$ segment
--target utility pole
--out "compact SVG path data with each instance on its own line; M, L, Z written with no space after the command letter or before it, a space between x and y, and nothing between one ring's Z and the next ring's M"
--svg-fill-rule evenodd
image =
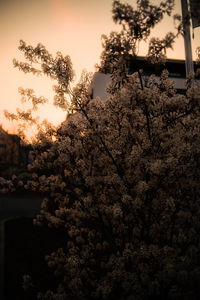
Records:
M190 31L190 16L188 8L188 4L187 0L181 0L182 15L183 21L184 38L185 50L185 60L186 74L186 78L192 72L193 74L194 70L194 69L192 57L191 38Z

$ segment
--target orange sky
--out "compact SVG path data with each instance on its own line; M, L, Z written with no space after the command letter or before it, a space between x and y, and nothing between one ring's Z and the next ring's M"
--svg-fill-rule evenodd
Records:
M45 45L49 51L54 54L60 50L64 55L70 54L78 80L82 69L86 69L89 71L94 71L94 65L98 62L101 51L101 34L108 34L112 30L116 30L117 26L113 23L111 12L112 4L112 0L0 0L0 36L1 40L0 57L0 80L1 84L0 107L0 121L5 129L14 132L16 125L5 120L2 113L4 109L15 112L16 107L20 107L20 97L18 93L18 87L33 88L38 96L42 95L49 98L50 104L45 106L40 112L41 118L46 118L56 124L60 123L65 117L65 113L59 109L55 109L51 103L53 95L51 87L53 83L48 79L40 78L25 74L13 68L12 59L15 58L23 60L23 58L18 50L19 40L22 39L34 46L39 42ZM170 30L173 30L173 21L167 18L154 31L154 35L161 37ZM177 42L173 52L168 52L168 57L184 59L184 47L183 40L181 37ZM197 45L200 45L200 27L195 30L195 38L192 43L193 49L193 53ZM145 55L147 49L144 43L140 47L140 54ZM176 11L180 13L180 0L176 0ZM134 0L128 0L129 4L134 3ZM158 0L152 0L151 3L158 3Z

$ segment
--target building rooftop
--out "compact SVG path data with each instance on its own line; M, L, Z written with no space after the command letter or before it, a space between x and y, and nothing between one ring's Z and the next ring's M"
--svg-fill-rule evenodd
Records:
M184 78L186 77L185 64L185 60L173 59L167 59L166 63L165 64L157 65L152 64L147 61L145 57L138 57L131 61L130 62L130 74L134 73L135 72L139 69L143 69L144 73L147 75L156 74L154 75L160 76L162 70L167 69L169 73L169 77L178 78ZM194 61L194 69L196 72L197 67L196 63Z

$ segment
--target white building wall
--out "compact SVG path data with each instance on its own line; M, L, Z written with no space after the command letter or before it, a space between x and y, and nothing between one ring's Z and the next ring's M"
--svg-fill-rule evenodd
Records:
M97 97L101 98L102 101L105 101L106 97L109 95L106 91L107 84L111 81L111 76L110 74L106 74L97 72L97 73L94 74L92 86L92 95L94 100Z
M96 97L100 97L102 101L105 101L107 96L110 95L106 92L106 88L108 84L111 80L111 76L110 74L98 73L98 72L94 74L94 75L92 87L92 95L94 100ZM169 77L169 80L171 80L175 82L175 88L183 90L186 89L185 84L185 78ZM160 78L158 77L157 77L158 79Z

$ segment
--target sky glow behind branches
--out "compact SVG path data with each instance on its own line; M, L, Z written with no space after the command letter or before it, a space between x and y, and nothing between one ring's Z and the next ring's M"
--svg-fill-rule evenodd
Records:
M24 61L23 57L18 49L20 39L22 39L28 44L35 46L40 42L46 46L47 50L55 55L57 51L61 51L65 55L70 55L76 75L77 81L83 69L94 72L95 70L94 66L98 61L102 50L101 43L101 34L108 34L113 30L119 29L113 22L111 13L112 5L112 0L0 0L0 36L1 40L0 59L0 78L1 84L0 107L0 122L7 131L15 132L15 124L4 119L2 111L6 109L11 112L15 112L16 107L20 107L20 96L18 93L18 87L29 88L33 88L37 96L42 95L46 97L50 100L50 104L46 105L41 109L40 114L41 118L46 118L55 124L59 123L64 120L66 114L59 109L55 109L52 104L52 88L53 82L46 78L35 77L29 74L25 74L13 68L12 59L15 58ZM165 33L173 29L173 21L168 18L155 28L153 36L164 37ZM183 40L181 37L177 42L174 51L168 51L168 57L175 58L184 59L184 45ZM195 57L195 49L200 43L200 27L194 30L195 38L193 41L193 60ZM148 50L144 43L140 45L139 54L144 56ZM176 12L180 13L180 0L176 0ZM156 0L152 0L153 5L161 1ZM133 4L135 0L129 0L128 3Z

